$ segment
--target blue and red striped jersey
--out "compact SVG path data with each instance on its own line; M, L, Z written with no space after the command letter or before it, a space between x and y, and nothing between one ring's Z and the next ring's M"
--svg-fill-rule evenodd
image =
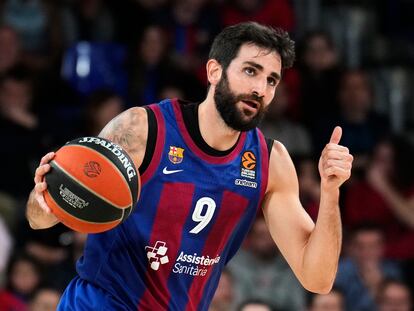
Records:
M268 175L268 151L264 137L258 129L241 133L237 143L231 151L222 156L214 156L205 152L192 138L185 124L179 102L175 100L166 100L150 106L156 118L157 126L157 137L151 162L141 177L142 185L140 197L133 214L119 226L107 232L89 235L83 257L78 261L77 269L81 280L103 290L126 310L207 310L218 283L222 269L239 248L254 219L265 193ZM77 295L82 295L82 291L77 291Z

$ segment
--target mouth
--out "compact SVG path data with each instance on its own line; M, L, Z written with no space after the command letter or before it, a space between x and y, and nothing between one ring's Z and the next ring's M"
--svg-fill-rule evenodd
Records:
M253 100L242 100L243 103L251 108L255 110L258 110L260 106L259 103Z

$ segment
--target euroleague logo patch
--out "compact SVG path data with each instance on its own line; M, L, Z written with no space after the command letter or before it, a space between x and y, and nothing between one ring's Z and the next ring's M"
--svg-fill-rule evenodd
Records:
M242 156L241 163L241 176L246 178L255 179L256 175L256 158L255 154L251 151L245 151Z
M101 167L99 163L94 161L90 161L84 164L84 170L83 170L85 175L91 178L97 177L101 172L102 171Z
M256 157L253 152L250 151L246 151L242 156L242 165L245 169L249 169L251 170L255 169L256 165Z

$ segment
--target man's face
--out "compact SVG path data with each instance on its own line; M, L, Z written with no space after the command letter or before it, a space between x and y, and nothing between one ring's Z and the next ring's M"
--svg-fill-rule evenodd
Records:
M398 284L390 284L384 291L381 298L380 296L379 309L381 311L410 311L412 305L410 295L408 289Z
M380 262L383 256L384 247L382 233L374 230L357 232L352 242L351 251L353 256L359 264L376 263Z
M215 87L214 96L216 107L226 124L233 129L240 131L247 131L255 128L263 117L267 107L273 99L276 88L280 80L281 70L281 60L279 54L258 47L250 44L246 44L241 46L238 54L230 64L226 71L222 72L221 79Z

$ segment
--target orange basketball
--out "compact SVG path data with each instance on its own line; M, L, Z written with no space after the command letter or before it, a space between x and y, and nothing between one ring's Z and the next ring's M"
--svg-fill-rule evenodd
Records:
M57 151L54 159L50 162L51 168L50 172L45 176L48 187L45 196L46 202L60 221L73 230L85 233L96 233L112 229L126 219L132 212L139 197L140 185L139 173L130 157L120 146L108 140L97 137L81 137L67 143Z

